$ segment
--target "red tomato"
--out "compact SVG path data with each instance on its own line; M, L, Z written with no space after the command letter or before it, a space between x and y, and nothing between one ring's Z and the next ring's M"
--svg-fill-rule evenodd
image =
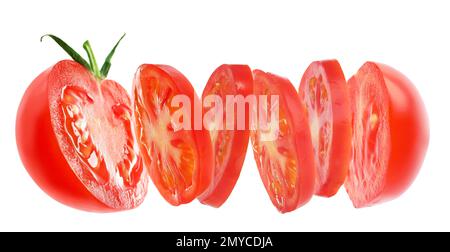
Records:
M132 131L131 116L131 103L127 92L117 83L111 80L104 80L109 70L110 61L116 45L105 62L107 66L100 71L95 64L95 70L66 44L56 37L49 35L76 59L84 65L69 60L61 61L39 75L30 85L23 97L18 110L16 124L16 137L19 153L25 167L36 183L47 193L60 202L75 208L91 211L110 211L134 208L142 202L146 194L147 180ZM90 59L94 59L89 43L85 42L85 47L89 52Z
M408 188L415 178L424 159L429 140L429 133L428 120L424 105L415 87L403 74L388 66L378 63L366 62L349 81L350 94L352 99L353 125L352 156L348 177L345 184L346 189L355 207L364 207L390 200L400 195Z
M314 193L315 170L312 144L306 108L289 80L269 73L254 70L254 92L258 97L274 95L278 97L278 101L267 98L267 106L259 101L258 108L258 125L262 119L270 114L269 109L279 107L278 121L267 119L271 127L257 127L252 129L250 135L253 147L254 155L261 178L272 202L281 213L292 211L308 202Z
M172 99L177 95L183 95L188 98L191 114L194 115L194 108L201 108L201 103L189 81L179 72L170 66L160 65L146 65L141 66L137 71L133 84L134 115L136 124L136 133L139 140L141 152L146 166L154 183L163 197L172 205L178 205L190 202L206 190L212 179L212 170L213 166L212 149L209 133L206 129L195 130L194 119L182 117L181 121L190 120L190 129L182 128L174 122L175 113L181 109L172 105Z
M246 154L249 138L248 116L249 112L248 107L240 107L243 103L235 106L235 101L228 98L233 97L237 100L239 95L244 99L252 94L253 84L253 80L252 73L249 67L245 65L223 65L216 69L209 79L207 84L203 92L202 99L205 104L205 98L214 95L222 101L220 108L216 107L212 104L212 108L204 111L204 117L210 113L217 113L221 111L222 117L217 116L208 121L213 150L214 160L214 175L213 180L208 188L199 198L201 203L216 207L220 207L227 199L231 193L239 177ZM226 124L226 119L227 109L232 108L234 117L232 121L234 125L233 130L227 129ZM244 128L239 129L238 120L242 120ZM239 111L245 111L244 115L239 114ZM212 109L218 109L219 111L212 111ZM236 113L233 111L237 108Z
M16 125L16 136L19 153L26 169L38 185L52 197L63 203L76 208L94 211L108 211L114 209L126 209L135 207L142 202L146 193L146 181L140 159L134 145L135 141L130 120L131 110L130 100L126 91L116 82L109 80L97 81L90 72L81 65L72 61L61 61L43 73L34 80L24 95L18 111Z
M322 196L330 197L336 193L344 182L347 174L351 155L351 123L350 100L346 80L339 64L336 60L314 61L307 69L302 78L299 90L300 96L307 108L310 128L315 157L315 165L317 170L316 183L316 194Z

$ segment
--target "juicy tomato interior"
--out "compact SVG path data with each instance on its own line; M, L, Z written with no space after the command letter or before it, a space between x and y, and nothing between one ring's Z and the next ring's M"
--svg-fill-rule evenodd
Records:
M299 94L306 107L308 116L315 159L315 166L317 170L316 183L316 195L327 197L334 196L344 182L347 175L351 152L351 114L349 93L346 80L339 63L337 60L324 60L311 63L303 75L299 89Z
M266 95L268 99L264 99L258 103L258 124L265 121L269 124L262 123L261 127L256 125L256 130L251 130L250 137L256 162L264 185L273 203L279 211L284 212L291 211L297 208L303 202L299 202L300 193L304 193L304 197L301 201L308 201L312 194L313 180L300 185L299 178L302 174L309 180L313 178L311 171L306 169L314 169L312 161L312 150L310 140L309 132L305 132L307 137L305 144L310 149L303 155L310 156L309 164L301 170L302 165L306 165L307 162L300 164L299 151L298 145L303 143L298 142L298 132L302 126L294 124L293 115L289 108L293 108L298 114L306 112L300 109L302 105L295 90L292 86L289 81L276 76L259 71L254 71L254 93L259 96ZM278 107L279 109L278 121L272 118L271 110ZM294 102L290 103L289 91L296 98ZM271 100L271 95L277 96L279 99Z
M346 181L346 188L356 208L371 202L375 202L379 196L384 186L386 173L388 165L391 145L390 140L389 117L389 103L387 92L381 72L375 69L370 65L364 65L357 74L349 80L350 94L352 98L352 109L353 113L352 124L353 129L352 146L352 156L347 180Z
M213 149L214 161L214 171L213 180L206 191L199 198L201 203L217 207L221 206L227 199L231 193L235 185L240 174L246 153L249 139L249 123L248 121L249 105L244 103L248 95L252 94L253 84L253 80L252 73L249 67L245 65L222 65L214 71L207 83L202 96L204 108L204 121L205 125L209 131ZM241 98L242 103L236 101ZM218 102L214 99L220 99ZM213 115L212 119L209 115ZM211 102L211 104L204 104Z
M231 80L229 74L223 73L215 77L214 84L207 94L219 96L224 103L222 108L216 108L222 110L222 118L216 116L211 120L206 120L209 131L213 149L214 157L214 181L220 181L230 157L231 149L231 145L234 139L234 130L226 130L226 125L223 123L226 122L226 112L227 108L235 104L231 101L226 99L226 95L231 95L236 94L236 87ZM237 124L237 118L233 118L233 122L236 127ZM215 113L220 112L216 110Z
M308 79L303 91L303 98L308 111L308 116L314 153L315 153L315 166L320 169L316 177L316 190L319 190L327 181L328 177L331 146L333 135L333 117L332 104L330 94L330 90L326 79L321 73L317 73L318 74Z
M101 185L109 182L112 175L119 174L123 181L116 181L125 186L131 185L132 181L131 167L135 164L137 160L131 136L131 128L129 123L123 123L122 119L129 121L131 112L129 107L123 104L112 104L100 98L95 101L93 97L80 88L76 87L65 87L62 93L62 110L64 114L64 122L66 131L81 160L89 167L89 171ZM105 104L109 104L107 106L99 106L99 103ZM116 136L114 144L112 136ZM115 135L116 132L123 133Z
M58 77L49 93L52 121L59 144L71 167L84 185L99 199L110 207L117 208L131 208L136 206L142 201L146 191L146 179L142 178L143 170L138 154L138 149L132 130L130 101L126 92L120 85L110 80L98 82L90 76L77 77L69 81ZM61 74L57 66L54 72Z
M171 105L174 96L181 93L171 77L156 67L149 67L144 70L139 71L135 79L134 97L135 101L135 115L137 135L146 164L152 178L163 197L171 204L176 205L189 202L195 198L194 192L195 188L195 170L198 165L198 153L194 143L193 131L180 129L182 120L189 120L183 117L181 121L173 120L174 114L179 108Z

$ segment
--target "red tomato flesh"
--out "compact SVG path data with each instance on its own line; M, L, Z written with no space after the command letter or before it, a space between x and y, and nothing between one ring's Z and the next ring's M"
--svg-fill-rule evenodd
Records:
M315 157L315 165L317 169L316 184L316 194L321 196L330 197L337 193L339 189L344 182L347 175L351 154L351 121L350 100L346 80L339 64L337 60L327 60L312 62L305 72L300 83L299 93L301 98L305 103L307 109Z
M181 109L172 105L172 99L177 95L183 95L189 98L189 109L193 117L195 107L201 108L200 100L195 93L191 84L180 72L170 66L160 65L142 65L137 71L133 84L134 117L136 124L136 132L143 158L152 180L163 197L172 205L178 205L190 202L204 192L211 182L213 165L211 140L208 131L204 129L195 130L193 118L183 118L183 120L191 120L190 129L178 129L179 125L173 120L174 114Z
M263 72L259 70L254 70L254 94L258 96L264 95L269 96L273 95L279 97L278 101L267 98L267 104L258 104L258 110L263 109L265 113L258 113L258 124L262 118L270 114L268 109L279 107L279 112L278 121L267 119L270 123L269 127L257 127L251 130L250 137L252 142L254 155L260 175L266 190L274 206L282 213L292 211L308 202L314 193L315 181L315 170L312 144L306 109L305 105L301 101L295 89L292 85L289 80L272 74Z
M249 138L249 113L248 106L242 108L241 104L235 105L234 101L226 98L227 96L236 98L239 94L244 100L247 96L252 94L253 84L253 80L252 73L249 67L245 65L223 65L216 69L209 79L202 96L203 103L207 96L215 95L221 99L223 105L220 109L224 117L220 118L218 116L214 118L219 120L218 122L211 120L208 126L215 129L210 130L210 134L212 143L214 158L214 175L213 180L208 188L199 198L201 203L216 207L220 207L227 199L231 193L239 177L246 154ZM226 129L226 110L232 105L233 111L238 110L245 111L245 115L242 116L238 111L234 112L234 129ZM238 129L238 120L243 120L245 128ZM210 109L205 109L204 114L210 111L214 108L214 106ZM221 124L223 129L218 129ZM216 110L211 112L219 113Z

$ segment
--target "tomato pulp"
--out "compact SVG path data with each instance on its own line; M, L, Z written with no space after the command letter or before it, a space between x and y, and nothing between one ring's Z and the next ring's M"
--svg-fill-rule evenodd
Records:
M201 203L217 207L221 206L227 199L231 193L239 177L246 154L249 138L249 107L244 102L247 97L252 94L253 86L253 80L252 73L249 67L245 65L223 65L216 69L209 79L202 95L203 107L209 98L216 98L220 101L209 100L217 103L209 109L205 109L203 114L209 130L213 149L214 161L214 177L209 187L199 198ZM232 128L227 128L227 116L231 116ZM208 114L212 114L214 118L205 118ZM240 122L243 127L239 128Z
M258 123L265 121L269 123L268 127L256 127L252 129L250 134L255 160L262 180L272 202L280 212L289 212L307 203L314 193L315 170L312 144L306 108L289 80L275 75L258 70L254 70L254 94L260 97L268 96L275 96L279 99L267 99L267 104L258 104L258 110L263 111L258 114ZM272 108L278 108L278 119L270 118L266 120L261 120L269 115Z
M178 71L170 66L145 64L138 68L133 84L134 117L136 124L136 133L145 164L154 183L161 194L171 205L178 205L190 202L206 190L212 179L213 160L211 142L209 132L205 129L196 130L195 123L191 116L178 118L177 114L182 108L191 111L190 116L195 114L194 108L201 108L201 103L189 81ZM188 104L181 106L174 100L183 97L188 98ZM186 121L189 128L181 127Z
M346 80L339 64L337 60L325 60L311 63L305 72L300 83L299 93L307 108L310 128L315 157L315 165L317 170L316 183L316 194L322 196L330 197L336 193L344 182L347 175L351 154L351 117L349 92L347 86Z

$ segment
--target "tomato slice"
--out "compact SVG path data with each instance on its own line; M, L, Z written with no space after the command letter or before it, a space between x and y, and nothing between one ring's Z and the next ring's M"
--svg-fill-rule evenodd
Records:
M254 92L258 97L258 127L252 126L250 137L252 142L254 155L261 178L272 202L280 212L289 212L307 203L314 193L315 169L312 143L306 108L289 80L275 75L258 70L254 70ZM272 109L278 107L278 120L266 117L272 114ZM273 100L270 98L264 99L264 96L279 97ZM264 125L260 126L263 121L268 121L270 125ZM267 101L261 103L260 98Z
M194 107L201 108L200 101L196 95L192 86L182 74L170 66L145 64L139 68L134 79L133 88L134 113L136 125L136 132L144 162L154 183L163 197L172 205L178 205L190 202L203 192L211 182L213 162L212 157L212 148L209 133L206 129L196 130L193 119L183 117L181 121L191 120L189 129L180 128L179 121L172 119L177 117L174 113L182 109L172 105L173 98L180 94L188 98L190 104L185 104L194 116Z
M253 84L253 80L252 73L249 67L245 65L222 65L213 72L203 92L202 99L204 104L208 98L220 98L221 104L212 104L211 108L204 110L204 119L210 132L214 156L214 175L213 180L208 188L199 198L201 203L216 207L220 207L227 199L231 193L239 177L246 154L249 138L248 116L249 112L248 107L243 103L237 103L240 98L244 103L247 96L252 94ZM227 117L227 108L233 110L233 116L232 120L234 127L230 129L226 127ZM209 120L205 117L212 112L215 116ZM239 129L239 123L245 127ZM239 113L245 111L244 115ZM218 113L223 116L217 116Z
M126 91L118 84L111 80L97 81L90 72L78 63L71 61L61 61L39 76L30 86L25 94L18 112L16 132L19 151L26 168L41 188L59 201L76 208L93 211L108 211L133 208L139 205L145 197L147 186L147 181L141 160L138 155L138 148L132 130L130 99ZM33 125L32 131L29 125Z
M395 198L404 192L414 180L424 159L429 139L428 121L424 105L414 85L401 73L387 66L378 63L366 62L349 81L351 99L353 136L352 137L352 157L349 169L348 177L345 184L346 189L355 207L362 207L369 206Z
M340 187L344 183L347 173L351 155L351 117L349 93L345 77L337 60L326 60L311 63L305 72L302 78L299 89L299 93L307 108L310 128L315 157L315 165L317 169L316 184L316 194L321 196L330 197L337 193Z

